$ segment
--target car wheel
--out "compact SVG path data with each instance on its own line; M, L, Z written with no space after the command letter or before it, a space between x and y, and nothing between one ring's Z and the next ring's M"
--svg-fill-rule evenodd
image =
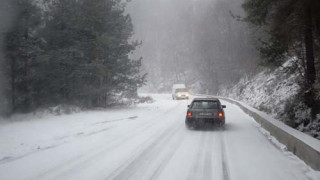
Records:
M195 126L191 124L187 123L185 123L186 128L190 130L194 130L195 128Z
M225 123L220 123L219 126L220 129L224 130L225 128Z

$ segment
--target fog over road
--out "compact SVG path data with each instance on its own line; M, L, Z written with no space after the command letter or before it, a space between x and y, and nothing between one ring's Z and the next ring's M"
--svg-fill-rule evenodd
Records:
M1 126L0 132L2 145L9 144L5 147L9 150L10 139L15 142L15 138L21 138L16 142L32 142L31 137L41 146L38 150L32 151L22 150L17 152L15 157L2 158L0 162L0 179L6 180L31 179L45 180L50 179L55 180L59 179L73 180L86 179L90 180L99 179L130 179L137 180L152 179L175 180L183 179L198 180L202 179L233 180L308 180L311 170L304 163L291 154L276 147L261 131L258 125L235 105L222 101L227 107L225 111L226 117L226 126L224 130L218 128L202 130L188 130L184 124L188 101L172 101L170 95L153 95L157 102L151 104L146 104L124 110L119 109L109 112L97 112L67 116L63 119L49 120L41 123L42 132L35 133L40 122L19 122ZM30 129L15 135L17 129L22 127ZM38 136L44 138L41 133L51 136L46 139L35 140ZM41 143L50 141L53 143L44 148ZM12 142L11 147L18 149L17 145ZM59 127L65 131L54 131Z

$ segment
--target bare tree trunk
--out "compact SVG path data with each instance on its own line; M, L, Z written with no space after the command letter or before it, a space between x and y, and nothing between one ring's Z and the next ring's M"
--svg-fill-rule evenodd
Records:
M0 23L1 21L0 28L0 85L0 115L9 115L12 111L13 104L12 103L13 97L8 89L12 88L11 87L12 82L10 78L10 72L8 72L9 67L10 69L10 64L7 64L6 58L8 58L4 55L6 54L5 49L6 46L5 41L5 37L4 35L8 33L11 29L14 23L16 12L16 0L0 0Z
M305 34L305 42L306 60L306 77L308 82L307 82L310 87L315 83L316 75L315 65L314 48L313 28L312 10L310 6L309 5L306 9Z
M16 59L12 60L10 69L11 77L10 76L11 80L11 94L10 92L11 98L11 104L12 110L11 108L12 113L14 111L16 106L16 102L15 99L16 101L15 90L16 92L15 87L15 70L14 70L16 65L15 64L15 60Z
M316 105L314 93L314 88L313 86L315 82L316 78L315 62L314 51L314 39L313 32L314 28L313 23L313 15L312 8L310 4L308 4L306 8L305 31L305 42L306 62L306 83L305 100L306 104L310 107L311 107L311 113L312 119L315 119L317 110Z

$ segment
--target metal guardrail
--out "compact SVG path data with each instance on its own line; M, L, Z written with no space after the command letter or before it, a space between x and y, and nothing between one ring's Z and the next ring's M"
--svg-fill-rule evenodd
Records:
M221 97L216 97L223 100L236 105L242 109L245 113L254 118L256 122L257 122L265 129L270 132L271 135L275 137L278 141L286 146L288 151L290 151L302 160L308 165L315 170L320 171L320 149L315 148L320 146L315 146L314 146L307 141L305 141L300 138L298 138L296 134L286 131L280 127L275 125L274 123L268 120L259 114L255 112L254 112L242 104L236 101L227 98ZM304 137L304 139L312 138L309 140L315 141L315 139L311 137ZM320 141L319 140L319 145L320 145ZM293 127L292 130L294 130Z

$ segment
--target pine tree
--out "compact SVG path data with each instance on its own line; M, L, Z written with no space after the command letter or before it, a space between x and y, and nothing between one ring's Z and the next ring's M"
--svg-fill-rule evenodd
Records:
M320 50L315 46L319 39L320 1L316 0L246 0L243 6L247 14L244 20L256 26L265 28L269 38L267 39L261 40L262 44L259 48L261 56L264 60L265 64L274 64L278 66L289 56L298 57L299 61L304 71L304 81L301 86L304 94L306 103L315 111L314 91L313 86L316 81L316 69L315 62L319 57L315 51L315 49ZM318 37L316 34L317 31Z
M139 75L139 68L141 65L141 60L136 61L129 59L129 54L140 44L137 42L128 43L133 31L130 16L124 14L124 7L119 1L107 0L61 0L54 4L52 13L48 20L47 26L44 31L44 37L48 43L46 48L50 55L48 60L51 65L57 72L51 71L46 82L50 82L50 90L46 91L55 94L63 101L81 101L80 103L87 106L106 106L108 98L118 93L122 93L130 89L135 89L144 82L144 77Z
M32 104L33 98L33 89L31 84L33 76L34 75L31 67L37 57L41 51L40 47L41 43L40 39L35 31L41 23L40 9L35 6L31 1L27 0L18 0L16 5L17 9L17 14L16 18L15 25L12 30L6 36L6 52L8 61L7 62L8 69L7 73L10 78L11 86L10 91L12 110L15 111L26 111L30 110Z
M140 44L139 42L129 42L133 32L130 16L124 13L124 4L117 0L66 0L52 1L49 7L50 11L42 11L29 0L19 0L19 9L15 28L8 34L6 39L8 63L9 68L8 73L11 80L11 88L13 111L30 111L40 107L54 106L60 104L68 104L86 107L107 107L112 96L132 96L136 95L137 88L145 82L145 75L140 75L141 59L133 60L128 57Z

